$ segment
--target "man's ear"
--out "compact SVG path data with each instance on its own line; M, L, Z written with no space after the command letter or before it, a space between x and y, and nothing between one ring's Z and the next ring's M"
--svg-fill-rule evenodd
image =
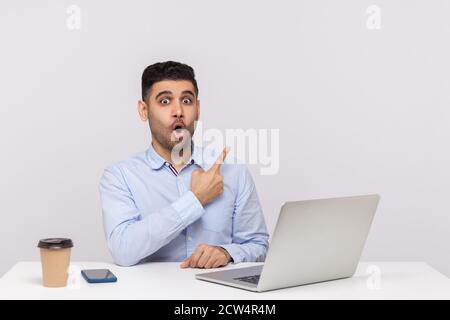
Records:
M200 116L200 109L201 111L200 106L200 101L201 100L197 99L197 113L198 111L197 117L197 121L199 120Z
M138 109L138 112L140 117L142 121L148 121L149 113L148 106L146 102L142 100L139 100L137 105Z

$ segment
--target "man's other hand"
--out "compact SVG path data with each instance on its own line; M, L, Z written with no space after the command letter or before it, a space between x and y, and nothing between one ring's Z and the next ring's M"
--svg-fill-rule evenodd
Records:
M181 263L180 268L187 268L189 267L194 268L203 268L207 269L212 268L216 268L227 265L231 260L231 256L224 248L216 246L212 246L205 244L201 244L197 246L196 251L189 257Z

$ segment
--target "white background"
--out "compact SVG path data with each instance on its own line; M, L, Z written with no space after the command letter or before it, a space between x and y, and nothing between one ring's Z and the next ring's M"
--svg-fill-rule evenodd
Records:
M0 2L0 222L0 276L19 260L39 260L37 242L42 237L67 236L74 240L73 260L111 261L104 239L98 190L98 181L105 166L147 148L150 141L149 127L137 118L136 103L140 96L140 76L146 66L158 61L176 60L191 64L197 73L202 104L202 118L205 128L280 129L280 169L277 175L261 176L258 166L251 166L269 229L273 230L282 201L380 192L382 198L362 259L367 260L423 260L449 276L450 210L450 153L449 149L450 127L450 62L450 3L446 1L260 1L134 1L5 1ZM381 8L381 30L371 30L366 27L366 8L373 3ZM66 9L73 3L81 8L81 30L68 30Z

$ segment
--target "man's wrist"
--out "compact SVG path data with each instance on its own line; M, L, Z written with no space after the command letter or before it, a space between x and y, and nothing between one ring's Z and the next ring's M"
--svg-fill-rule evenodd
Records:
M224 248L219 246L216 247L223 252L227 258L227 261L230 262L232 261L232 258L228 251Z
M203 199L198 193L193 190L191 190L191 191L203 207L205 206L204 200Z

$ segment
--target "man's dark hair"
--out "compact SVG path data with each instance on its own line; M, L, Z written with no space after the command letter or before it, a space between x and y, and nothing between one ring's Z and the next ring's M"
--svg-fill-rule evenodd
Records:
M186 80L191 81L194 87L196 96L198 96L198 88L193 68L188 65L181 63L173 61L162 62L156 63L146 67L142 75L142 98L144 102L147 97L149 91L154 83L165 80Z

